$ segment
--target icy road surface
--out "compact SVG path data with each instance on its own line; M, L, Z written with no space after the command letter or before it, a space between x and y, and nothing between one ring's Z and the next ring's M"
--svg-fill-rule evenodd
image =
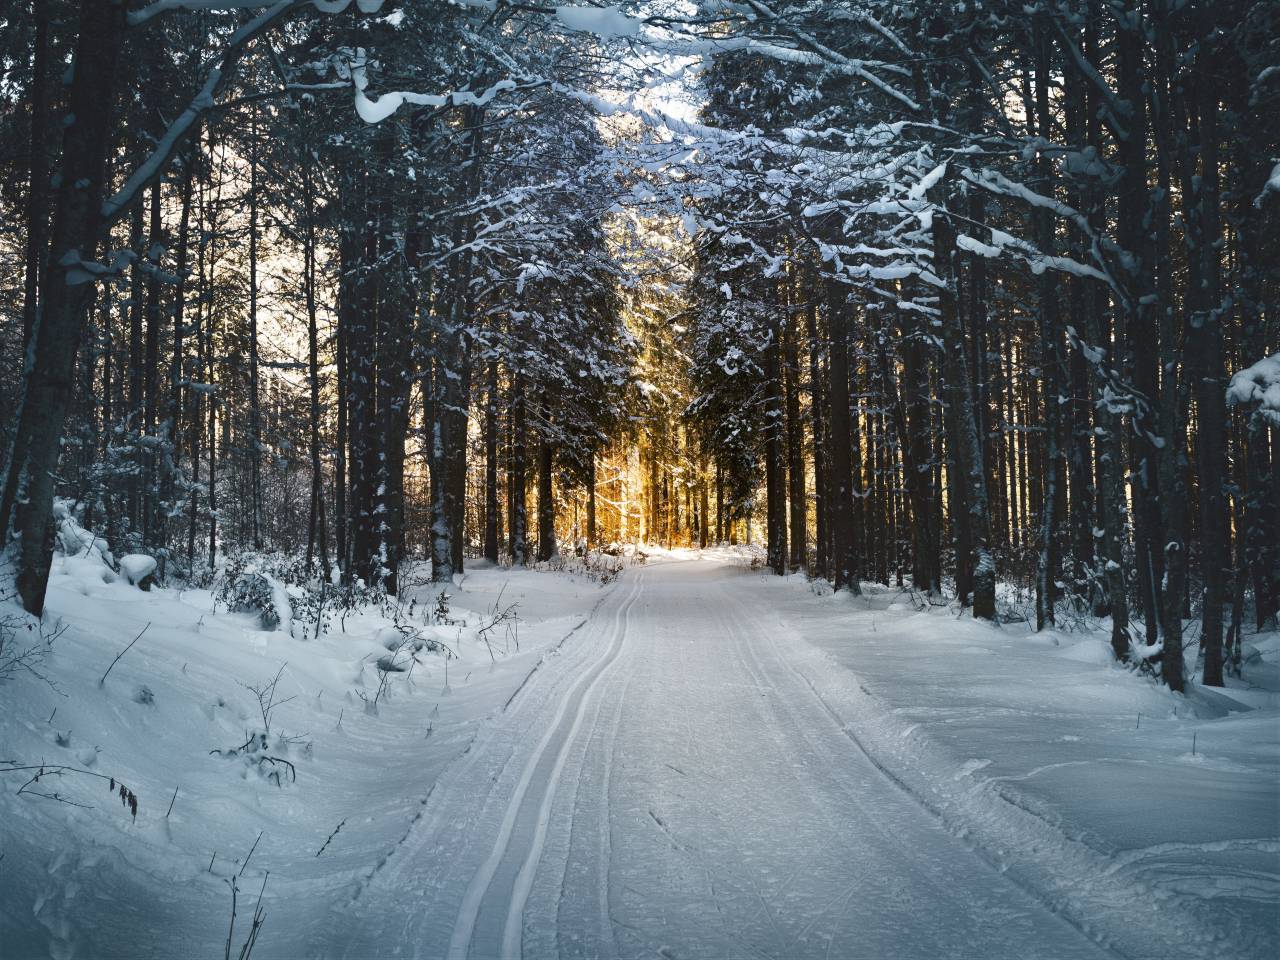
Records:
M1068 958L1112 955L957 836L863 753L793 662L788 639L770 630L756 575L721 563L688 559L629 570L589 621L534 673L511 704L442 775L407 838L326 931L311 929L307 954L326 956L693 958Z

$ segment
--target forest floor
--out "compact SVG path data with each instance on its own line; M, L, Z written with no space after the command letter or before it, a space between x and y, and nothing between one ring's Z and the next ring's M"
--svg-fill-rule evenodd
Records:
M1101 632L1031 634L1025 625L992 628L881 587L856 598L828 595L800 577L766 577L731 551L660 552L603 588L579 575L476 567L453 591L451 615L470 626L422 628L459 654L452 662L425 651L371 712L355 691L373 696L390 621L366 614L313 641L259 628L247 615L215 613L207 591L141 591L60 559L51 586L49 624L64 627L43 668L57 690L28 676L4 684L0 760L67 765L118 779L138 795L136 821L100 780L70 772L15 791L30 774L0 769L0 956L221 956L231 921L231 879L239 890L231 954L240 952L261 889L265 916L253 957L831 957L866 958L1271 957L1280 936L1280 701L1275 693L1277 636L1250 637L1245 683L1178 696L1110 662ZM267 750L221 755L264 726L250 686L269 681L284 662ZM518 600L521 626L486 645L474 631L491 611ZM296 767L278 787L269 754ZM151 623L99 687L112 658Z

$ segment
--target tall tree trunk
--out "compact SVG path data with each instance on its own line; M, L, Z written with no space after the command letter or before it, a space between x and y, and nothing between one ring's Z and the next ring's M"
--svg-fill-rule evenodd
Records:
M538 490L537 494L538 528L538 543L537 558L539 562L545 562L554 558L558 552L555 525L555 505L553 483L555 459L555 445L545 431L539 438L538 453ZM545 424L551 418L545 395L542 401L542 419Z
M940 317L944 356L944 378L947 404L955 421L956 459L963 488L973 555L972 580L972 611L975 618L994 620L996 615L995 602L996 566L990 547L990 521L980 435L978 431L960 316L957 307L955 262L956 254L956 232L945 201L936 201L933 219L934 267L944 286L940 289L941 313Z
M836 590L846 589L856 595L861 592L855 563L853 465L851 445L853 427L849 386L849 345L850 311L845 290L838 280L830 279L827 283L829 357L827 393L829 406L828 426L830 441L830 495L829 514L832 533L832 551L833 585Z
M589 455L587 477L587 514L586 537L586 548L588 552L597 545L597 457L593 450Z
M767 564L774 573L782 576L787 570L787 540L785 424L780 365L781 346L779 342L782 326L780 322L774 322L764 354L765 376L764 418L765 428L765 459L767 506L766 520Z
M1203 684L1223 686L1223 609L1228 558L1228 519L1225 500L1227 424L1225 406L1225 377L1221 320L1221 268L1217 244L1222 235L1219 189L1219 164L1218 93L1210 61L1218 59L1214 43L1199 50L1193 82L1199 109L1199 153L1202 165L1199 180L1198 215L1187 216L1188 256L1200 257L1200 290L1188 292L1195 311L1190 318L1189 343L1192 359L1200 367L1195 381L1198 422L1196 445L1198 464L1201 574L1203 580L1201 648L1204 653ZM1201 24L1206 33L1214 28L1211 21ZM1193 160L1187 151L1188 174Z
M262 441L259 373L258 298L258 223L259 217L258 174L258 148L257 114L256 109L250 127L249 246L249 303L248 324L250 363L249 405L250 501L250 531L254 550L261 550L263 546L261 526L261 465Z
M787 296L788 313L782 320L785 372L785 399L789 501L789 560L791 570L804 569L807 563L807 492L804 456L804 425L800 413L800 371L797 341L799 333L790 312L792 296Z
M31 112L28 166L28 190L26 216L26 252L24 266L23 331L24 352L29 345L37 320L43 276L46 268L50 181L47 131L50 108L50 47L49 28L53 4L48 0L32 0L34 23L32 79L27 98Z
M1055 602L1060 571L1059 554L1059 504L1064 481L1061 442L1061 398L1065 377L1060 341L1057 280L1046 269L1037 280L1037 292L1042 372L1042 416L1045 433L1046 466L1036 583L1036 626L1038 631L1055 623ZM1043 13L1034 19L1033 42L1035 46L1035 103L1038 129L1047 136L1052 127L1049 95L1052 46ZM1056 248L1052 214L1046 208L1037 208L1034 215L1037 246L1044 255L1053 256ZM1052 163L1042 149L1037 156L1036 165L1039 193L1052 198L1055 192Z
M1161 675L1171 690L1182 691L1186 680L1182 646L1189 526L1186 437L1188 394L1178 310L1173 303L1173 281L1170 251L1172 162L1175 153L1172 110L1178 81L1172 46L1172 12L1169 0L1159 0L1154 6L1155 63L1149 82L1152 122L1152 143L1156 158L1157 190L1150 205L1146 227L1155 242L1152 263L1156 268L1156 292L1151 304L1156 307L1159 351L1144 346L1145 353L1159 364L1158 409L1159 442L1155 459L1158 470L1158 509L1161 536L1152 542L1153 553L1163 544L1164 573L1160 579L1153 582L1153 591L1163 604ZM1199 284L1199 262L1189 261L1190 287Z
M310 570L317 547L325 583L330 580L330 567L325 519L320 426L320 375L316 288L316 246L314 202L314 188L309 166L304 159L303 166L304 211L304 280L308 329L309 447L311 470L311 482L306 557L306 568Z
M355 574L351 562L349 491L354 485L355 469L349 454L355 452L350 439L351 412L350 403L353 387L351 380L350 347L351 334L358 321L357 271L359 258L356 231L351 228L339 229L338 298L335 343L336 419L334 495L335 499L335 557L345 583L350 583Z
M25 610L38 615L43 609L55 531L52 513L54 481L65 414L71 398L73 368L85 312L94 290L79 260L92 261L100 239L105 166L114 111L118 61L125 28L123 3L81 0L80 34L63 135L63 150L55 199L47 282L41 296L26 365L23 400L9 460L21 465L4 472L7 482L0 515L19 503L17 529L22 538L16 583Z
M351 462L350 505L352 529L351 551L353 574L372 587L379 579L377 518L374 514L380 454L380 432L378 428L378 386L377 341L379 317L378 277L382 226L380 205L374 202L375 188L371 173L366 172L363 195L365 203L355 288L355 304L347 340Z
M815 509L816 541L814 576L824 578L830 577L829 552L829 526L827 508L829 497L829 472L824 411L827 403L822 389L821 350L817 326L817 300L819 293L814 276L807 274L809 302L806 307L806 333L808 341L811 430L813 439L813 453L815 488Z
M511 486L512 506L509 512L512 544L512 563L517 566L525 566L528 562L526 492L527 451L528 444L525 387L522 376L513 372L512 403L512 466L509 482Z
M1117 92L1126 109L1122 120L1126 136L1120 138L1118 161L1123 172L1118 190L1116 234L1120 247L1126 251L1127 271L1123 304L1124 335L1128 346L1129 377L1140 396L1133 415L1133 455L1134 541L1137 581L1145 614L1148 642L1154 644L1158 639L1161 616L1158 592L1164 579L1164 543L1158 470L1159 448L1156 442L1160 432L1157 421L1159 352L1154 290L1150 281L1155 269L1150 233L1152 208L1147 182L1147 147L1146 78L1143 61L1145 18L1138 0L1130 0L1117 12L1116 47Z
M484 555L490 562L497 563L499 552L499 506L498 483L498 429L499 373L497 358L489 360L488 371L488 386L486 398L484 426L486 459L485 468L485 514Z

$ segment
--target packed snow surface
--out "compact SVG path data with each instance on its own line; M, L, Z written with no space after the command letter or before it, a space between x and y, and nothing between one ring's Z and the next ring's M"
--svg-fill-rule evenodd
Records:
M373 692L374 664L393 638L384 619L364 614L317 641L257 629L248 615L213 614L208 593L137 589L84 576L60 558L50 597L50 619L66 627L46 668L64 696L32 680L10 681L0 719L0 757L71 764L119 778L139 795L137 819L97 782L48 784L86 808L16 793L18 774L0 779L0 954L6 956L214 956L226 947L232 877L239 888L237 951L263 881L266 918L253 957L820 957L877 958L1272 957L1276 941L1280 846L1275 695L1242 687L1177 697L1100 656L1096 634L1032 634L1023 627L989 628L882 588L858 597L819 595L801 578L769 578L725 552L661 554L604 587L561 574L478 568L452 592L464 617L518 599L524 620L517 640L492 650L461 630L457 660L427 655L372 713L352 691ZM250 685L269 680L282 665L283 703L272 718L271 752L295 763L298 779L279 786L245 757L216 755L262 725ZM151 625L99 689L96 678L147 622ZM1256 652L1262 676L1274 651Z

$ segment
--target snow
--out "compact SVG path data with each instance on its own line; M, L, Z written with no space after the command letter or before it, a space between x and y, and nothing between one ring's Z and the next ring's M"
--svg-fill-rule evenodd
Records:
M592 6L563 5L555 7L555 13L558 20L571 30L592 33L603 38L638 36L643 23L640 19L631 17L614 6Z
M156 558L143 554L128 554L119 559L120 573L130 585L139 586L146 578L154 573L157 566Z
M1245 678L1220 691L1194 686L1184 698L1113 662L1104 633L1034 633L1019 625L999 629L956 617L949 607L915 610L900 592L868 584L859 600L836 596L817 609L809 592L761 576L755 589L772 610L763 627L797 646L796 665L876 760L1016 882L1038 890L1056 909L1124 956L1270 957L1280 934L1280 706L1276 673L1280 637L1247 638ZM1151 929L1158 923L1171 924L1163 938ZM972 657L973 648L985 648L992 656Z
M1257 416L1280 425L1280 353L1259 360L1249 367L1232 375L1227 392L1227 405L1239 405L1254 408Z
M1280 162L1276 162L1261 191L1253 204L1261 210L1267 194L1270 192L1280 193Z
M392 624L372 611L352 615L319 640L262 631L253 616L213 611L213 596L203 589L137 591L96 556L55 556L45 631L61 630L43 667L56 688L26 677L4 683L0 760L79 766L126 783L138 796L138 819L106 795L107 783L78 773L45 778L46 788L85 808L15 792L30 773L0 773L0 956L162 956L223 954L230 911L228 880L239 872L259 830L263 836L241 878L237 951L259 886L269 869L264 901L270 914L255 956L297 956L299 936L336 917L411 827L433 782L513 694L608 592L585 578L490 568L469 572L450 590L451 616L471 626L421 627L423 638L445 642L458 656L446 665L440 652L420 651L411 671L395 674L376 712L367 711L357 692L373 697ZM255 696L244 687L268 681L283 664L279 699L291 698L273 712L267 753L295 764L298 780L277 786L254 755L211 755L238 746L262 725ZM498 629L487 645L473 629L491 608L516 603L521 622L510 634ZM414 623L434 604L435 591L421 591ZM98 689L98 678L138 633L142 633ZM317 852L342 821L342 829L319 858Z
M0 728L4 759L67 764L116 778L138 795L137 822L91 776L66 775L45 786L88 809L15 792L24 774L0 776L4 869L0 874L0 942L18 955L163 957L218 954L225 946L232 878L238 876L242 927L264 878L267 918L254 957L772 956L1261 958L1272 955L1279 892L1280 636L1246 637L1246 683L1178 696L1111 662L1103 633L1034 634L1022 626L991 627L872 584L856 599L798 577L773 578L750 566L759 550L649 551L650 561L602 587L579 576L476 565L450 591L450 614L471 626L422 623L436 590L421 588L407 617L422 644L411 662L390 619L366 610L316 640L260 630L249 615L214 611L206 590L140 592L82 569L105 561L86 547L55 560L48 621L63 627L45 667L58 691L31 679L7 684ZM517 634L482 642L474 629L483 613L516 601L523 619ZM234 750L264 728L255 694L280 671L266 748ZM390 675L388 695L367 709L389 652L409 669ZM298 778L277 785L268 756L294 765ZM97 678L140 631L101 687Z

